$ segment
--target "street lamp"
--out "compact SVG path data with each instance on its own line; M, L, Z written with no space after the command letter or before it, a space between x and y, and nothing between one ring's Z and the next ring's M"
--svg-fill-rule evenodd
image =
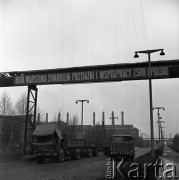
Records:
M161 110L165 110L165 108L163 107L153 107L153 110L157 109L158 111L158 115L157 113L158 117L158 122L157 120L158 125L159 139L159 146L160 148L160 143L161 139L160 132L161 122L165 123L163 122L165 121L161 121L159 120L163 118L161 117L160 116L159 110L160 111Z
M81 118L81 137L82 139L83 131L83 103L85 102L89 103L89 100L76 100L76 104L78 104L78 102L81 102L82 103L82 107Z
M154 152L154 137L153 122L153 112L152 107L153 109L152 96L152 85L151 78L152 80L151 67L151 60L150 55L153 53L160 51L160 55L163 55L161 56L165 55L164 50L165 49L155 49L151 50L137 51L136 50L134 57L134 58L138 58L140 56L137 54L141 53L144 54L148 54L148 58L149 70L149 90L150 106L150 121L151 137L151 154L154 158L155 153Z

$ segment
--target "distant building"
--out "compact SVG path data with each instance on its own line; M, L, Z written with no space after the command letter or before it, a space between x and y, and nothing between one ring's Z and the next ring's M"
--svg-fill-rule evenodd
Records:
M118 125L112 126L114 125L105 125L105 130L107 131L111 131L109 130L113 131L113 134L122 134L131 135L135 138L138 138L139 136L139 130L132 125Z
M140 138L139 137L139 130L132 125L97 125L93 126L89 125L83 125L83 137L89 140L96 140L100 143L98 144L102 144L104 140L109 140L109 137L110 139L112 135L117 134L122 134L131 135L136 139ZM79 124L78 126L80 126Z
M105 126L99 125L92 126L90 125L83 125L83 135L84 135L89 131L95 128L99 129L97 130L102 130L103 128L103 132L104 130L106 134L109 134L110 131L112 134L122 134L131 135L135 138L138 138L139 136L139 130L132 125L113 125L115 126L111 125L103 125ZM78 126L80 126L79 124Z
M23 116L0 116L0 147L2 150L3 151L10 150L14 151L15 149L20 148L20 147L22 143L22 135L25 122L25 117Z
M22 151L24 144L24 134L25 120L25 116L0 116L0 148L4 151ZM85 138L89 140L98 140L101 145L104 140L110 139L109 138L114 134L125 134L132 135L135 139L139 138L139 130L132 125L106 125L102 124L104 125L83 125L83 138ZM57 121L59 122L47 122L50 123L57 123L59 126L62 133L67 133L69 138L81 138L81 125L69 125L66 123L62 121ZM28 122L27 140L29 144L32 140L31 133L32 135L32 129L29 122ZM46 123L44 122L40 122L38 118L36 125Z

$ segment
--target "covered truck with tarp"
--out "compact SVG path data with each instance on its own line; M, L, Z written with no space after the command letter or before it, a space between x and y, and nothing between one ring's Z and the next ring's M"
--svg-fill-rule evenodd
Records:
M32 145L33 151L33 152L36 156L39 163L43 163L45 159L54 158L56 161L63 162L66 156L71 156L72 159L80 159L81 155L86 155L87 157L96 156L97 156L98 152L98 147L96 142L87 141L84 139L70 139L68 138L68 134L62 134L58 125L54 123L54 124L47 123L42 125L37 126L32 135L33 139Z
M134 139L131 135L117 134L111 137L109 141L104 141L103 144L103 149L104 155L110 156L110 157L115 159L122 158L131 159L133 161L135 157L134 143Z

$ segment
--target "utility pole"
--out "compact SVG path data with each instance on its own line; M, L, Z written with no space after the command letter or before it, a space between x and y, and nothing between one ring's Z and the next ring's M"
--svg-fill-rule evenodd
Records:
M152 94L152 76L151 59L150 55L153 53L160 51L160 55L163 55L161 56L165 55L164 50L165 49L155 49L151 50L137 51L136 50L134 57L134 58L138 58L139 56L138 54L140 53L149 55L148 56L148 71L149 87L149 94L150 110L150 122L151 138L151 156L153 157L155 156L154 147L154 135L153 120L153 109L152 111L153 107Z
M163 129L165 128L161 126L161 143L162 147L164 144L164 134L162 133L166 132L162 130Z
M78 102L81 102L82 104L81 119L81 139L83 135L83 103L85 102L89 103L89 100L76 100L76 104L78 104Z
M161 121L159 120L163 118L161 117L160 116L160 110L165 110L165 108L163 107L153 107L153 110L157 109L158 113L157 112L158 118L158 122L157 120L158 126L159 138L159 142L158 143L160 148L161 135L160 131L161 125L161 123L164 123L164 121Z

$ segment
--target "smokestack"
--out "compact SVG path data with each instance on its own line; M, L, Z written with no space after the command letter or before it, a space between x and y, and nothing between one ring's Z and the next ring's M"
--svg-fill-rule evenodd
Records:
M69 124L69 112L67 112L67 124Z
M105 114L106 113L102 112L102 125L105 125Z
M95 126L95 112L93 112L93 126Z
M48 113L46 113L46 123L48 123Z
M61 118L61 114L59 112L58 114L58 122L60 122Z
M38 117L37 122L40 123L40 113L38 113Z
M124 125L124 112L122 110L121 115L121 125Z
M112 111L112 126L114 126L114 111Z

